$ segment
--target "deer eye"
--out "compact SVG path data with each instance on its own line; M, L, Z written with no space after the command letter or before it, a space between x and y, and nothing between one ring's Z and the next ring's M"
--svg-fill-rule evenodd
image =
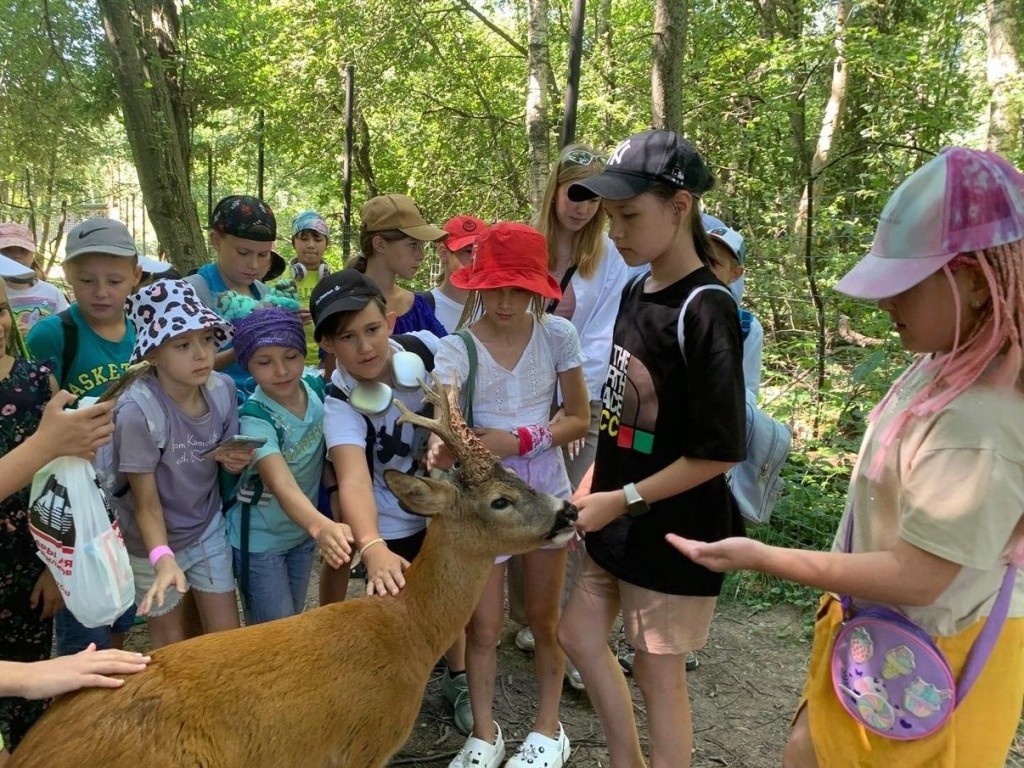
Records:
M490 505L492 509L497 510L502 510L508 508L512 502L508 499L504 497L498 497L492 501Z

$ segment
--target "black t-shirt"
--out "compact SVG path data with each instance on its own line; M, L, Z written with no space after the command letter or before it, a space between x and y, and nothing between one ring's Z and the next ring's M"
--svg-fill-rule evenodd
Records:
M735 301L725 291L703 290L690 302L685 315L685 360L680 350L677 333L679 311L689 294L700 285L720 284L708 268L700 268L659 292L642 293L643 278L625 287L615 327L609 372L602 391L602 410L592 491L619 490L625 483L641 481L682 457L737 463L745 458L745 400L742 367L742 339ZM596 563L623 581L666 594L713 596L719 593L723 577L689 561L663 539L668 531L706 542L744 533L742 517L722 474L679 495L652 504L650 513L637 518L621 516L603 529L586 535L586 550Z

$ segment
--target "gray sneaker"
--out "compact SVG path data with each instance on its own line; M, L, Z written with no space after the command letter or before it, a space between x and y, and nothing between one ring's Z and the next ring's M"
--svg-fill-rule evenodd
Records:
M446 700L452 705L454 723L458 731L464 735L470 735L473 727L473 720L467 679L465 671L452 677L446 669L442 674L441 681L441 689Z

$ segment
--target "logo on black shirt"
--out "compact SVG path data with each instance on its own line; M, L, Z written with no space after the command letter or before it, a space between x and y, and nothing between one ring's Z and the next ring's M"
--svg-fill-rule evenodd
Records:
M600 430L615 438L617 447L633 450L645 454L652 454L655 436L654 432L658 414L658 401L650 372L641 360L619 345L614 345L607 378L602 391L602 407Z

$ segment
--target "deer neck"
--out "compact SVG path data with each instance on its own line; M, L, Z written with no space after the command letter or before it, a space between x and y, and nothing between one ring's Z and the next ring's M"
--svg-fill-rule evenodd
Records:
M461 629L467 625L493 567L495 556L463 550L446 542L450 537L449 522L435 517L429 526L421 550L406 575L406 584L398 598L406 604L409 621L417 636L429 643L435 659L448 649Z

